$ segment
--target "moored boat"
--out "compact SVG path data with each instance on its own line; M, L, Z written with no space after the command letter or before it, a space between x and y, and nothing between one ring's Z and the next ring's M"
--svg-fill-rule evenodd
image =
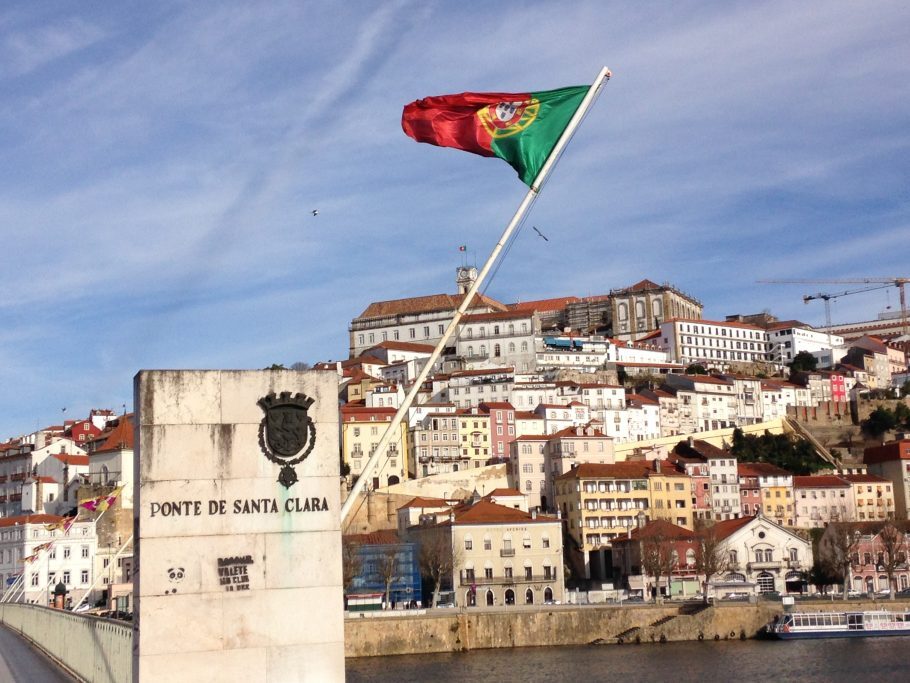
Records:
M837 637L910 636L910 611L902 612L881 611L789 613L779 616L768 628L768 633L780 639L830 638Z

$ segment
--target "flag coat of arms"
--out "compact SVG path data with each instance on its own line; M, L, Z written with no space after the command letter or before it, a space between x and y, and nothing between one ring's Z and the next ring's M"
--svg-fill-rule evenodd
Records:
M479 155L501 158L511 165L525 184L532 186L541 169L587 93L590 86L574 86L555 90L525 93L465 93L424 98L404 106L402 126L405 133L416 141L460 149Z

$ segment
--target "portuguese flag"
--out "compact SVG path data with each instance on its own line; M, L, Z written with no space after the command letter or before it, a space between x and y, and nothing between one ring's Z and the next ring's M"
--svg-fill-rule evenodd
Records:
M525 184L531 186L564 130L589 90L589 86L574 86L555 90L531 93L465 93L424 98L404 106L402 126L405 133L417 141L445 147L452 147L484 156L499 157L511 165Z

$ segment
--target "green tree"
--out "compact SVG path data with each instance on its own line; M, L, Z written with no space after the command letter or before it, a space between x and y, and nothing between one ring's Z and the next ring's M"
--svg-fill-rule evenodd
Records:
M878 439L888 431L893 430L897 425L897 420L893 412L883 406L879 406L870 413L869 417L861 422L862 431L866 434L874 438Z
M786 434L774 435L767 431L761 435L746 435L738 428L734 430L731 451L741 462L762 462L769 463L787 470L797 475L807 475L822 469L825 465L808 442Z
M812 354L806 351L799 351L789 365L791 371L807 371L811 372L816 370L818 361Z
M702 364L694 363L689 365L686 369L685 373L688 375L708 375L706 368Z

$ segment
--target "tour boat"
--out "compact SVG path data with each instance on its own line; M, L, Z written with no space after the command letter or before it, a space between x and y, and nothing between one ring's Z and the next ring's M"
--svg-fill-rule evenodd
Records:
M835 637L910 636L910 612L892 612L884 611L838 612L789 613L776 618L768 628L769 634L782 639L830 638Z

